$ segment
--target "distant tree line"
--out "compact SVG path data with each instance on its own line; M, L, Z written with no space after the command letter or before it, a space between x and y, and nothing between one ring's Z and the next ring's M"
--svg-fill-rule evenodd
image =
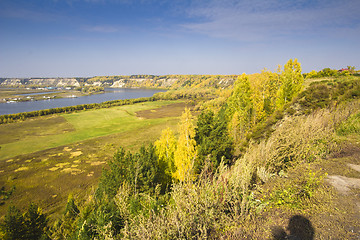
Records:
M318 71L313 70L310 72L306 74L304 74L305 77L309 79L310 78L320 78L329 77L348 76L356 73L355 68L354 66L347 66L346 68L339 70L329 68L325 68L317 72Z

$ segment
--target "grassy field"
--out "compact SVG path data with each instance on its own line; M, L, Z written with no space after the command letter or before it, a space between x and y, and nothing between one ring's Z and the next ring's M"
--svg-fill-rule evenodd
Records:
M30 201L36 202L48 212L54 216L60 214L70 193L80 200L96 187L98 179L105 164L121 145L129 150L134 150L156 140L160 135L163 128L170 127L176 131L178 120L186 104L182 102L166 101L158 101L104 109L84 111L76 113L48 116L31 119L21 122L3 125L0 126L0 187L5 186L6 191L13 186L17 187L9 200L3 201L0 205L0 217L4 215L9 205L13 204L21 208L27 206Z
M56 115L39 119L6 125L0 125L1 146L0 153L0 160L8 159L17 156L60 146L92 138L120 132L131 131L146 126L163 123L167 118L152 118L146 119L137 117L135 112L139 111L156 108L173 103L168 101L160 101L158 102L150 102L139 104L88 111L84 111L70 114Z

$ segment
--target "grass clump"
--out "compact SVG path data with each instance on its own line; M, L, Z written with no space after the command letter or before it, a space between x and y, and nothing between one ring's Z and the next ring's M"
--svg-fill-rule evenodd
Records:
M328 173L322 173L322 170L314 171L307 169L307 170L298 175L296 178L290 181L286 181L284 186L284 181L273 189L265 201L270 208L275 207L279 207L284 206L288 208L301 210L306 208L309 202L315 194L320 185L324 183L324 177L325 179Z
M341 123L337 129L337 134L341 136L344 136L352 134L359 134L360 132L360 113L356 113L351 116L345 121Z

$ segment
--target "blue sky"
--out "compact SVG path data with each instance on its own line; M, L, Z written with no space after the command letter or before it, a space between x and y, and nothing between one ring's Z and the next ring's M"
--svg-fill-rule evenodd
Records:
M317 0L313 1L305 0L286 1L282 0L101 0L0 0L0 77L82 77L108 75L153 74L157 75L174 74L235 74L260 72L264 68L275 70L279 64L284 65L289 58L297 58L302 65L303 71L320 70L326 67L338 69L350 65L360 69L360 0Z

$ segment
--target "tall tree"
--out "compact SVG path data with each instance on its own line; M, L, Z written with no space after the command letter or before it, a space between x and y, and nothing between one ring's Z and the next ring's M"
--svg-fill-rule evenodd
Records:
M296 60L298 59L293 60L291 59L284 65L284 69L281 73L281 86L278 92L277 105L280 108L292 100L293 97L300 92L303 86L304 79L301 73L302 69L301 68L301 64Z
M176 170L174 162L174 156L176 148L177 142L177 141L174 134L169 127L162 131L162 133L160 137L155 143L156 153L159 159L159 166L161 170L164 174L162 177L162 180L163 184L167 184L171 182L172 175L174 174Z
M150 144L148 148L142 146L138 153L132 154L131 152L127 152L122 148L115 154L113 160L109 162L109 169L104 169L97 192L98 197L101 197L102 193L104 192L111 198L115 196L120 186L125 182L129 183L134 193L135 194L143 192L153 193L157 185L161 183L160 173L158 158L155 152L155 147Z
M223 158L226 164L231 158L233 150L233 145L231 137L228 135L228 131L227 129L228 123L224 107L215 115L211 110L204 111L200 114L198 118L195 139L197 143L198 149L198 158L195 164L195 168L197 173L201 172L205 159L208 158L211 162L212 170L215 171Z
M3 239L7 240L8 239L25 239L25 238L27 231L26 227L24 224L24 218L20 210L13 206L10 206L6 215L3 223L1 223L1 230L3 234Z
M173 175L174 178L180 181L191 181L194 176L193 168L196 155L196 141L194 140L195 132L194 126L192 122L192 116L190 111L187 107L181 117L181 120L179 126L179 136L176 150L174 156L174 162L176 169L175 173Z
M227 102L228 106L228 111L231 118L237 111L237 117L238 117L237 121L239 122L238 126L240 134L241 134L240 138L243 138L246 132L253 126L254 122L254 109L253 96L253 92L251 88L248 76L246 74L242 74L235 83L234 89L232 93Z
M30 203L28 210L23 214L15 207L11 206L5 216L4 222L0 224L3 235L3 239L35 239L33 240L40 239L48 239L46 234L48 221L47 217L36 204Z

